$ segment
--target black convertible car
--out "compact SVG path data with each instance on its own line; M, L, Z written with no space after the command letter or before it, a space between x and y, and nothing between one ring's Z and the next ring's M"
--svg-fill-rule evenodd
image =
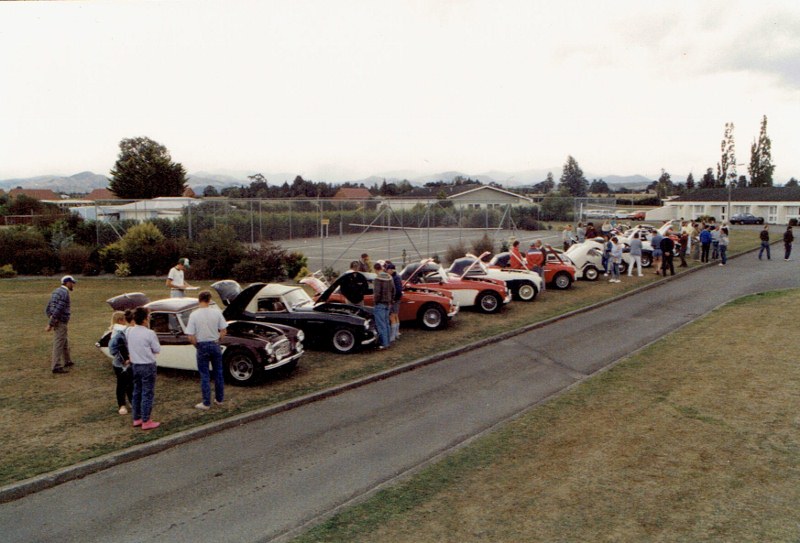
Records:
M226 307L223 313L226 319L275 323L294 327L304 331L307 344L330 349L338 353L351 353L362 347L376 342L377 336L371 310L364 307L338 303L315 303L302 287L277 284L254 283L242 290L236 281L226 280L215 283L211 286L216 290Z
M227 334L220 342L223 352L224 373L226 380L236 385L250 385L259 382L266 372L276 370L289 371L295 367L304 351L303 346L304 332L288 326L235 320L228 320ZM150 309L150 327L157 335L162 350L156 359L159 367L197 371L196 352L185 331L191 313L199 307L198 299L189 298L171 298L150 302L143 293L129 293L107 300L114 310L123 310L143 306ZM111 358L108 348L111 333L107 331L95 345L104 353Z

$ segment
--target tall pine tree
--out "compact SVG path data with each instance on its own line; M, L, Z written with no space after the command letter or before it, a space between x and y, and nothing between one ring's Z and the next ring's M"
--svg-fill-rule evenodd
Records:
M118 197L124 199L147 199L163 196L182 196L186 186L186 172L181 164L173 162L166 147L146 137L123 139L120 143L120 153L111 174L109 189Z
M577 162L572 156L568 156L567 161L564 165L562 174L559 185L559 189L563 194L575 197L583 197L587 196L588 182Z
M749 169L750 177L750 186L755 187L768 187L773 186L773 173L776 166L772 164L771 151L771 141L767 134L767 118L765 114L762 119L759 137L751 146L751 156Z

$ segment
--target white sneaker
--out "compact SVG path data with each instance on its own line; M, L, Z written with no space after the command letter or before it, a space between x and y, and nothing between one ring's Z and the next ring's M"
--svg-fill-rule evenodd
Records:
M210 409L210 406L205 404L201 402L196 405L195 404L195 408L199 410L206 411Z
M128 410L127 410L126 406L122 405L124 406L120 406L118 412L119 414L124 415L128 414Z

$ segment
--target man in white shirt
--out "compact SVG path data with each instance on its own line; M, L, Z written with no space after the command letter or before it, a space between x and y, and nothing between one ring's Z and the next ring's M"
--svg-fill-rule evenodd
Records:
M176 266L170 269L166 283L166 284L170 289L170 297L180 298L184 297L186 289L195 288L184 281L184 271L190 267L188 258L180 258Z
M196 360L201 379L201 386L202 402L197 404L196 408L204 411L209 409L211 405L209 363L214 374L215 404L222 404L224 400L224 384L222 362L222 353L219 342L226 334L227 324L220 310L215 306L211 306L211 293L205 290L200 292L198 296L199 308L191 313L186 330L190 341L196 348Z

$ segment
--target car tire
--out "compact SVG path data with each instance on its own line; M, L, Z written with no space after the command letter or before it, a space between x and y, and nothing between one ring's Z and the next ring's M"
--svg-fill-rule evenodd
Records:
M583 272L583 279L590 281L596 281L599 277L600 273L598 269L594 266L589 265L585 268Z
M349 328L342 327L335 329L331 336L331 349L335 352L342 354L348 354L354 352L358 346L354 332Z
M629 264L625 261L623 260L619 265L619 270L620 274L623 274L627 273L628 268Z
M517 290L516 296L519 300L527 302L534 301L538 293L538 290L534 284L525 282L521 284Z
M553 283L554 287L560 290L568 289L571 285L572 279L568 273L564 272L559 272L553 279Z
M475 304L481 312L489 314L498 312L502 306L502 299L497 293L490 291L482 291L476 298Z
M418 326L424 330L431 331L438 330L444 327L447 323L447 317L445 311L438 304L432 303L426 303L419 311L417 317Z
M641 257L641 264L642 268L649 268L652 264L652 254L647 254L643 253Z
M262 371L254 355L246 350L240 348L238 349L228 349L223 359L224 375L227 381L233 385L240 386L250 386L260 382L262 375Z

